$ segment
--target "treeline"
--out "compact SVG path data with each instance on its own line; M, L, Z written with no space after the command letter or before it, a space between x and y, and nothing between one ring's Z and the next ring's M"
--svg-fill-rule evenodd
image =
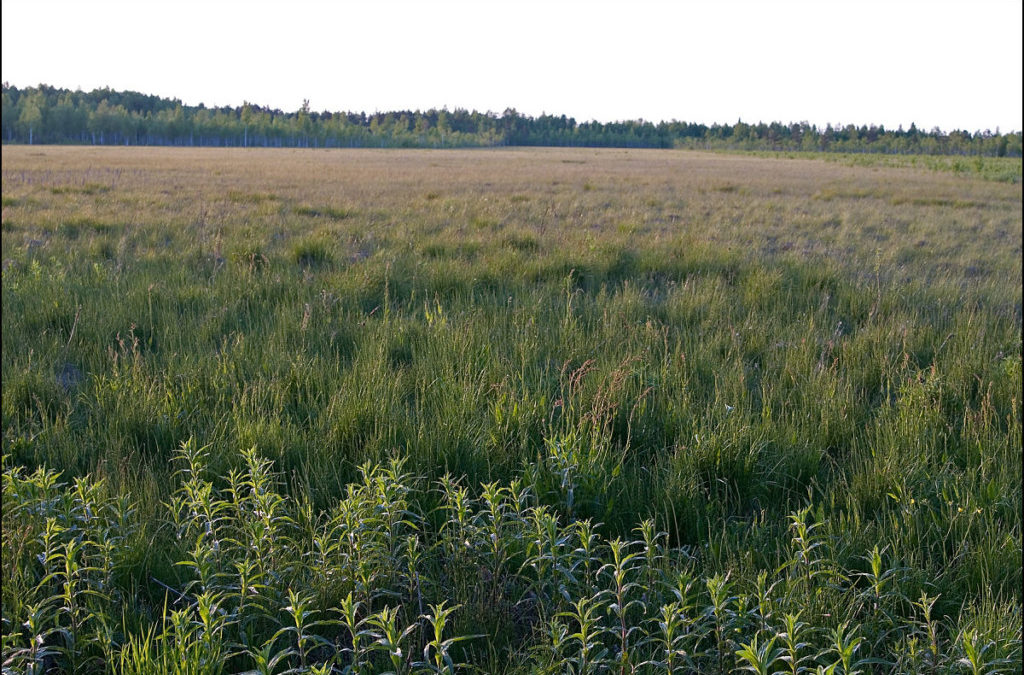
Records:
M376 113L312 112L307 101L294 113L246 103L238 107L185 106L181 101L135 92L98 89L86 93L43 85L21 89L4 83L2 93L2 137L4 143L273 147L479 147L504 145L721 149L768 151L857 152L1022 156L1022 132L919 130L913 123L908 130L863 125L827 126L823 129L808 123L711 124L635 120L605 123L544 114L534 118L508 108L501 114L460 109Z

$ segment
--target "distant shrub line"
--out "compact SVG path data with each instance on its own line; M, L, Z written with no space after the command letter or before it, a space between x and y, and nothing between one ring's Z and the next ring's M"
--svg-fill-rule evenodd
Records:
M311 111L307 100L295 113L251 104L213 108L183 105L180 100L133 92L98 89L86 93L42 85L22 89L3 84L2 138L5 143L246 147L402 147L413 148L517 146L675 148L758 151L865 152L891 154L964 155L1021 157L1022 132L919 130L915 124L894 130L878 125L827 125L824 129L806 122L707 124L674 120L655 123L641 119L610 122L582 121L563 115L527 116L510 107L501 113L456 110L396 111L378 113Z

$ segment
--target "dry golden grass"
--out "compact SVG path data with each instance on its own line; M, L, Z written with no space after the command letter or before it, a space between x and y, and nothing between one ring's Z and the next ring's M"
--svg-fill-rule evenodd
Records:
M10 146L3 153L4 222L57 224L75 218L128 220L132 225L246 227L258 220L261 227L339 234L451 238L482 244L508 231L528 233L546 246L582 246L599 234L625 235L640 247L679 237L731 247L752 255L828 256L852 267L895 266L915 275L937 270L974 278L991 274L1019 279L1021 187L914 169L845 166L818 160L775 159L661 150L584 149L408 150L297 150L46 147ZM296 211L303 216L331 209L345 218L292 218ZM43 240L46 232L25 229L24 239ZM992 245L1012 255L990 256ZM12 236L5 245L23 244Z

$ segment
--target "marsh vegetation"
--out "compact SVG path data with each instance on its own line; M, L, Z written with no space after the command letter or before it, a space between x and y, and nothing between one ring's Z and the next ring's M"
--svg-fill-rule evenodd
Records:
M5 672L789 672L1019 672L1021 661L1021 185L970 170L650 150L306 151L10 146L2 154L3 657Z

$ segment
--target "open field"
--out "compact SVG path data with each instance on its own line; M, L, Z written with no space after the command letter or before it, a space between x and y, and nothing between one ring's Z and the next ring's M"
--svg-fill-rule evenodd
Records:
M808 672L838 663L835 672L1019 672L1021 665L1021 184L918 168L657 150L308 151L5 146L2 163L3 659L18 673L38 670L145 672L330 672L444 672L454 662L491 672Z

